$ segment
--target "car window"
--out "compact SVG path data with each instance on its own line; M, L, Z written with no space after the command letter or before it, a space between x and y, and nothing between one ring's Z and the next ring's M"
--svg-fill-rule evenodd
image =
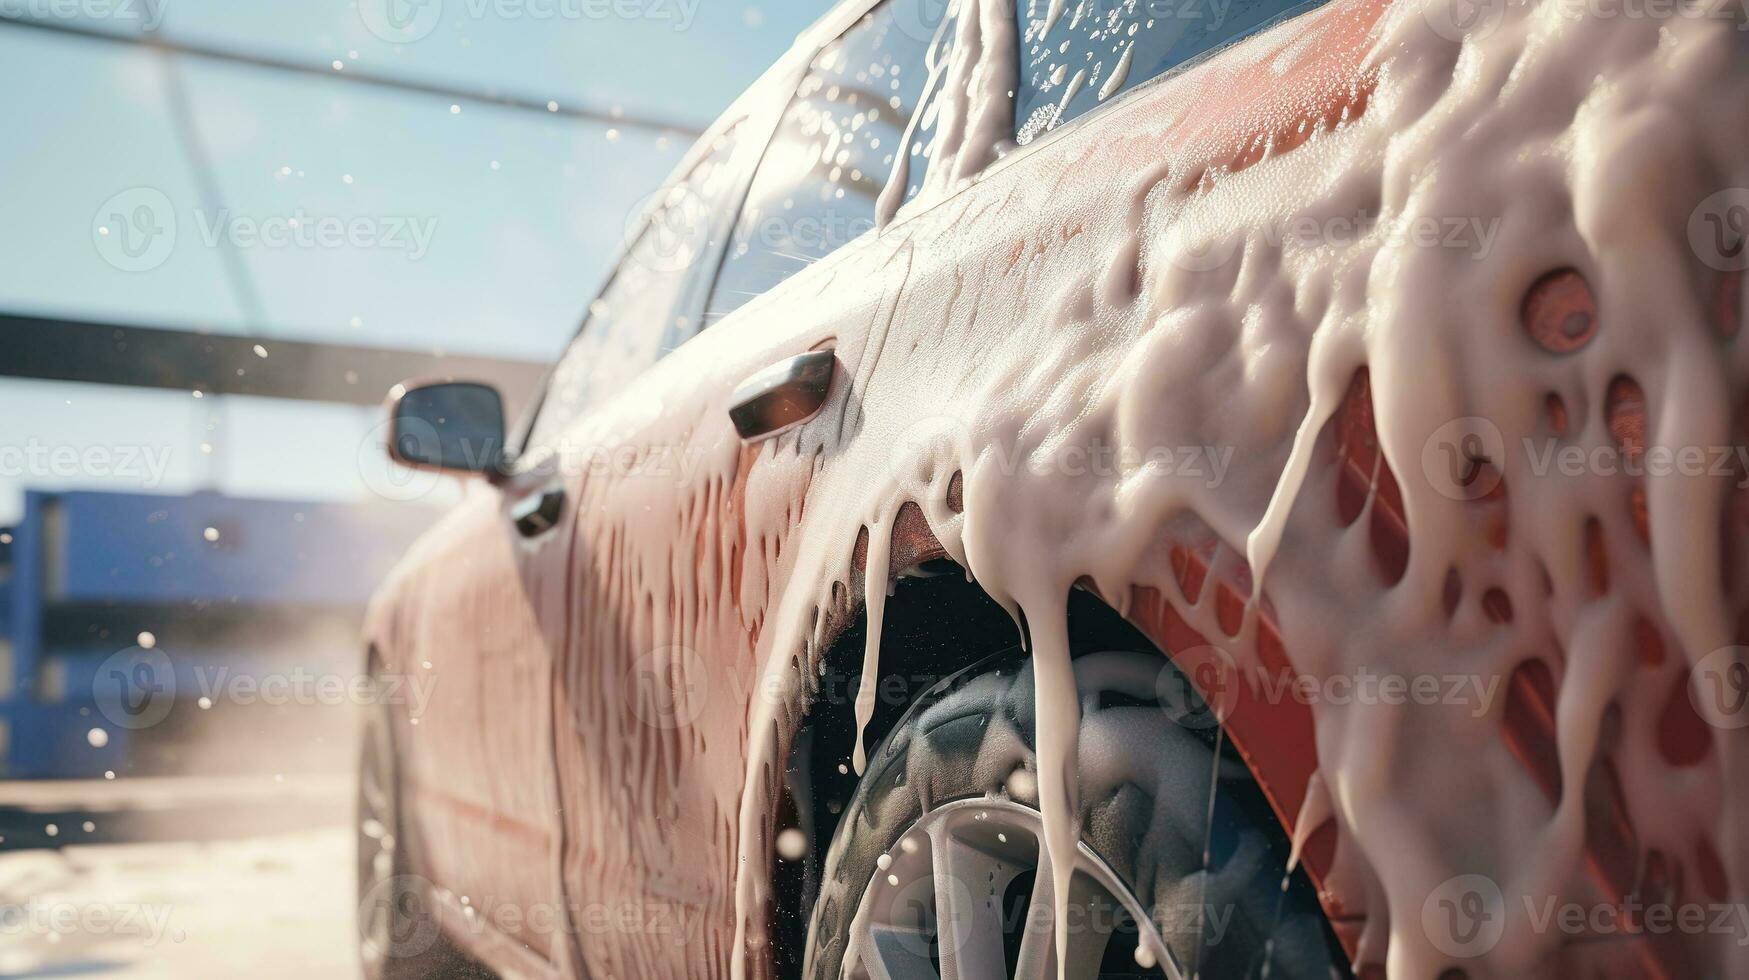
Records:
M713 236L735 181L730 163L739 131L738 124L724 132L684 180L668 185L633 211L627 232L637 235L603 291L590 305L583 324L551 374L526 445L550 446L557 433L583 412L621 390L635 376L656 362L678 336L693 332L676 304L690 278L707 273L709 257L715 253Z
M952 26L945 27L947 0L890 0L873 9L817 55L787 108L755 174L744 209L738 219L705 315L706 326L875 227L876 204L900 151L912 152L909 185L914 194L926 169L927 128L922 119L908 149L901 146L932 69L945 61L944 47Z
M1016 140L1022 145L1134 87L1203 55L1261 30L1286 15L1319 5L1319 0L1099 0L1017 0L1021 39L1020 89L1016 97ZM1060 15L1052 22L1051 7L1058 6Z

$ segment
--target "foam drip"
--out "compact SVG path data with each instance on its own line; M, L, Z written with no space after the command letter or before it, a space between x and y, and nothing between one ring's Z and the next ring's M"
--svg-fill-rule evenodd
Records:
M625 936L585 952L591 975L764 975L777 783L827 642L854 612L856 582L871 625L864 670L877 670L893 515L914 500L946 551L1027 626L1038 679L1040 791L1050 855L1072 854L1076 705L1062 625L1067 589L1087 577L1117 606L1143 588L1244 670L1259 666L1266 613L1297 676L1448 673L1518 683L1529 661L1550 681L1546 743L1508 738L1544 713L1526 682L1483 705L1313 704L1318 786L1283 788L1301 863L1315 816L1329 813L1339 842L1322 890L1345 914L1361 962L1407 977L1621 972L1631 964L1597 959L1513 914L1497 947L1462 961L1440 950L1423 925L1423 904L1453 875L1487 875L1506 894L1598 902L1587 800L1619 798L1631 850L1626 887L1656 851L1694 897L1746 894L1749 763L1741 729L1701 727L1700 749L1673 763L1659 740L1691 666L1728 642L1749 597L1742 553L1720 549L1728 479L1537 475L1524 439L1601 452L1619 441L1605 417L1613 380L1629 374L1643 390L1649 445L1741 443L1734 407L1749 398L1749 348L1721 337L1712 300L1720 283L1687 242L1689 215L1715 189L1749 185L1749 37L1729 15L1648 20L1581 15L1565 4L1509 5L1484 33L1455 42L1428 26L1442 3L1339 0L1165 84L1149 85L1008 157L996 123L1013 108L998 80L1017 46L984 36L1013 21L1010 3L965 0L923 203L686 344L640 383L671 402L635 439L700 449L701 471L666 488L595 479L579 491L579 586L609 596L625 622L583 622L598 650L637 650L664 638L699 649L709 687L754 696L712 700L696 740L630 745L565 798L568 811L605 814L570 871L570 899L587 902L656 886L648 866L698 866L700 880L735 881L734 903L699 900L702 941L671 950L654 937ZM734 383L830 337L845 368L830 407L810 425L751 450L740 448L721 413ZM1479 417L1499 431L1498 492L1473 500L1439 487L1426 455L1445 425ZM1526 293L1561 269L1573 269L1596 299L1596 334L1574 351L1549 352L1524 325ZM1345 476L1332 442L1359 370L1368 371L1372 442L1352 516L1338 506ZM1101 444L1121 451L1206 446L1231 452L1219 482L1149 463L1072 469L1061 462ZM651 838L620 864L608 828L671 811L693 831L689 864ZM1391 234L1406 221L1495 220L1487 248L1420 247ZM1158 543L1192 523L1213 539L1200 592L1186 594ZM1749 974L1746 949L1711 935L1684 939L1680 976ZM612 740L611 666L576 682L578 727ZM1322 229L1362 214L1378 219L1352 236L1304 241L1281 232L1303 218ZM1401 519L1406 553L1383 575L1380 526ZM1645 664L1633 636L1642 619L1667 654ZM955 474L963 474L963 513L945 506ZM1551 393L1567 408L1562 436L1549 423ZM854 568L855 537L867 527L867 567Z

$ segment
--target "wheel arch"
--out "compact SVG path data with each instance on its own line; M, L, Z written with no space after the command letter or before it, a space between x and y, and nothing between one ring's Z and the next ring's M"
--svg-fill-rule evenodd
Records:
M819 684L790 740L777 827L800 827L811 842L804 861L772 861L774 962L779 977L799 977L812 905L818 891L818 863L833 839L840 810L856 790L858 778L848 767L855 736L855 694L860 680L867 630L865 597L854 589L829 616L823 636ZM1013 617L946 555L914 504L906 504L893 526L892 592L885 605L881 662L874 715L863 737L872 751L902 718L908 705L934 685L994 655L1021 646L1021 632ZM1267 800L1282 834L1290 840L1316 761L1309 708L1297 702L1269 703L1243 698L1225 725L1255 784ZM1174 653L1207 643L1158 590L1135 586L1121 611L1085 581L1069 594L1069 643L1072 656L1113 649L1147 652L1176 663ZM1335 847L1333 835L1317 834L1305 849L1302 862L1318 892L1333 931L1352 958L1359 925L1344 921L1322 886ZM1239 583L1222 579L1220 570L1174 554L1173 564L1181 579L1188 571L1211 580L1218 596L1233 600ZM867 529L857 542L854 565L865 568ZM1271 621L1264 642L1281 650Z

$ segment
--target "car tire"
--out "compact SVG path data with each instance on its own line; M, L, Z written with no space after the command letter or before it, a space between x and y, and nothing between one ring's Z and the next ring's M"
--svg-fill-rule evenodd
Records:
M1109 872L1152 924L1152 941L1143 925L1121 950L1117 938L1104 939L1097 969L1071 937L1072 964L1086 976L1165 976L1232 977L1330 978L1349 975L1345 960L1304 873L1286 871L1290 844L1248 771L1213 722L1174 716L1173 699L1155 693L1182 676L1157 653L1092 653L1074 662L1081 707L1080 822L1085 859ZM977 665L933 687L913 704L870 759L827 852L808 934L803 976L828 980L893 972L883 955L879 971L858 966L876 946L873 908L859 921L862 906L892 905L878 890L904 887L894 870L919 838L910 831L950 806L969 805L1003 827L1036 811L1033 672L1024 655L1010 654ZM974 883L979 907L999 908L1022 872L984 856ZM943 971L939 936L949 928L933 920L921 929L931 947L925 956L898 971L930 976ZM978 977L997 972L988 956L970 971ZM1016 936L1006 936L1010 972L1014 969ZM924 892L944 887L932 870Z

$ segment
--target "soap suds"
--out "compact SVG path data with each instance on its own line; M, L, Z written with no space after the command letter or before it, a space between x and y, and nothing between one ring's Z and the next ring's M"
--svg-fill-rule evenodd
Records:
M1099 100L1103 102L1122 89L1127 79L1133 57L1135 45L1134 41L1130 41L1126 45L1115 67L1100 89L1098 96Z
M1749 38L1726 7L1660 21L1511 3L1463 40L1440 34L1429 0L1338 0L1012 155L1014 12L1009 0L964 0L939 104L923 206L900 216L888 184L886 225L686 344L639 382L668 411L624 426L619 402L580 424L568 441L682 448L697 465L682 476L594 475L573 483L579 508L573 588L581 654L562 678L561 800L580 839L566 844L566 899L582 903L675 894L690 941L640 934L592 935L579 952L589 976L768 976L772 853L788 743L817 687L823 647L862 603L870 618L868 668L877 668L891 515L914 501L943 548L1027 625L1039 680L1038 790L1051 852L1073 847L1075 705L1063 621L1067 589L1086 579L1119 608L1147 589L1176 628L1220 648L1242 678L1454 675L1514 685L1490 704L1311 703L1318 785L1261 775L1289 821L1335 823L1333 864L1294 826L1295 847L1364 963L1404 977L1619 973L1642 963L1528 922L1519 897L1577 903L1620 900L1657 852L1693 901L1740 899L1749 880L1749 758L1741 728L1703 727L1700 759L1677 767L1660 755L1658 733L1690 668L1728 644L1749 598L1749 560L1728 477L1537 472L1530 444L1626 453L1600 415L1611 380L1630 373L1644 393L1647 446L1737 445L1749 363L1715 319L1719 277L1689 246L1690 215L1715 190L1749 183ZM843 367L826 412L805 427L755 447L741 447L722 411L740 379L831 337ZM1422 909L1460 875L1482 875L1510 897L1499 943L1461 959L1442 949ZM689 687L712 692L688 727L651 733L624 708L623 676L648 649L696 650L675 662ZM1597 298L1596 336L1567 354L1541 349L1523 329L1524 296L1551 271L1579 270ZM1679 976L1749 974L1749 953L1729 935L1673 936ZM1508 720L1528 709L1518 670L1528 660L1550 676L1548 744L1508 744ZM1625 860L1599 852L1589 806L1613 794L1627 823ZM1344 451L1367 462L1356 492L1334 447L1337 422L1371 432ZM1585 527L1594 517L1608 588L1595 589ZM1643 617L1667 654L1648 665L1634 640ZM1404 551L1385 577L1380 540L1400 521ZM1202 563L1193 588L1168 557L1181 544ZM1232 740L1253 761L1271 753L1235 721ZM1572 417L1565 437L1546 428L1550 393ZM1525 756L1551 759L1558 785L1533 780ZM1232 460L1219 480L1205 462L1209 447ZM1367 402L1345 406L1364 368ZM867 527L866 569L851 559Z

